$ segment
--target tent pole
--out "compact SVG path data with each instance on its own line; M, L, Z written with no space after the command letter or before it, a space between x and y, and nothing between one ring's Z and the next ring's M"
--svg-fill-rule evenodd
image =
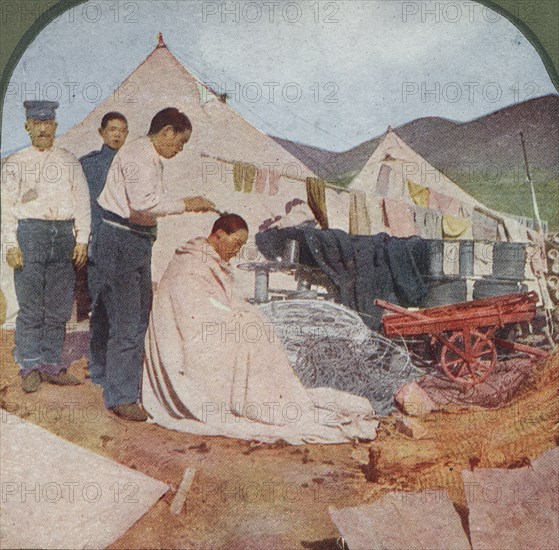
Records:
M543 234L543 227L540 216L534 187L532 179L530 173L529 168L526 148L523 133L520 131L520 135L524 158L527 177L527 182L529 183L531 192L534 212L538 227L539 232Z
M540 234L543 242L545 242L545 237L541 220L534 187L529 168L526 148L523 133L520 131L520 135L524 159L527 178L527 182L529 183L532 197L534 213ZM551 309L550 305L545 303L545 296L544 294L547 290L544 277L540 274L536 274L536 276L542 297L542 301L546 317L547 327L545 332L548 339L553 346L554 342L551 335L554 327L551 314Z

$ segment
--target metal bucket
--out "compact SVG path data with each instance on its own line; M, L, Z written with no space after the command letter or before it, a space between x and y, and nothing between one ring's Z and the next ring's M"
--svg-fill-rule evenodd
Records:
M443 276L444 241L439 239L436 240L426 240L428 259L427 265L428 273L426 274L433 276Z
M493 253L493 274L495 277L515 279L520 280L524 279L524 275L526 258L526 244L521 243L498 242L494 244Z
M474 300L510 294L513 294L527 291L527 286L519 281L506 281L495 279L484 279L475 281L473 291L473 298Z
M461 276L472 276L474 273L474 241L465 241L460 241L459 262L459 272Z
M463 302L467 300L467 280L459 278L426 278L425 281L428 287L428 291L422 300L421 307L435 307Z

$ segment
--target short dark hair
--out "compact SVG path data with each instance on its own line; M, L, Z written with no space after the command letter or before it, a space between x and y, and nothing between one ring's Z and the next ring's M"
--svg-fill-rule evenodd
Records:
M153 117L148 134L150 136L156 135L158 133L165 127L170 125L175 133L182 132L187 130L192 131L192 124L187 116L176 108L170 107L160 111Z
M128 124L128 122L126 118L122 113L118 112L109 112L104 115L101 121L101 129L105 129L108 123L112 120L120 120L127 124Z
M245 220L240 216L236 214L225 214L221 216L214 222L211 233L212 234L216 233L220 229L229 235L234 233L240 230L244 230L248 231L248 226Z

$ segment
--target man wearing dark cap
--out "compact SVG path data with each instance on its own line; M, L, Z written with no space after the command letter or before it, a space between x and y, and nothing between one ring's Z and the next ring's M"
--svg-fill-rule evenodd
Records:
M124 143L128 134L128 125L126 117L118 112L108 112L103 117L98 131L103 141L101 149L87 154L80 158L81 163L88 183L90 197L91 215L91 222L90 243L94 240L98 227L102 220L102 209L96 201L104 186L110 166L117 152ZM88 317L91 306L87 281L87 266L77 271L76 291L77 317L78 322Z
M38 390L42 380L59 385L73 385L81 383L78 379L66 372L68 365L61 364L61 357L66 325L71 315L75 276L74 266L79 269L87 261L87 247L90 225L89 197L86 180L78 160L73 154L54 145L56 129L55 113L58 103L50 101L25 101L26 127L33 145L9 157L2 167L2 230L7 249L7 262L14 270L15 289L19 307L16 323L16 344L14 356L20 368L24 391L31 392Z
M174 198L164 188L162 159L171 159L181 152L191 135L192 127L187 116L175 108L165 108L153 117L148 134L123 146L115 156L98 202L104 211L103 218L92 244L89 281L92 300L90 355L90 373L92 381L102 386L105 406L123 419L135 421L147 421L146 412L138 405L144 355L144 340L152 304L151 251L156 234L157 218L187 212L203 212L215 210L215 204L202 197ZM92 330L100 326L99 317L108 320L104 330Z

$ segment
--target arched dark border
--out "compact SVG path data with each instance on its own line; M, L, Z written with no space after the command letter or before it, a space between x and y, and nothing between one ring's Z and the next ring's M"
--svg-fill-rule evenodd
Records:
M0 126L3 116L3 111L5 95L9 81L16 66L26 49L40 32L57 17L61 15L71 8L87 1L88 0L62 0L49 8L40 15L25 32L17 44L10 56L2 72L1 86L0 91L1 102L0 109ZM0 147L2 137L0 131Z
M86 2L86 0L62 0L49 8L39 16L27 30L17 44L10 56L2 74L1 86L0 125L2 120L5 92L14 69L24 52L37 35L54 19L73 7ZM555 87L559 90L559 76L554 62L536 34L530 27L506 8L492 0L473 0L478 3L486 6L508 19L528 38L540 56Z
M522 33L532 44L540 56L555 88L559 91L559 76L558 71L550 55L545 48L536 34L526 23L502 6L491 0L473 0L479 3L485 5L494 11L505 17L519 29ZM559 16L558 19L558 25L557 32L559 37Z

